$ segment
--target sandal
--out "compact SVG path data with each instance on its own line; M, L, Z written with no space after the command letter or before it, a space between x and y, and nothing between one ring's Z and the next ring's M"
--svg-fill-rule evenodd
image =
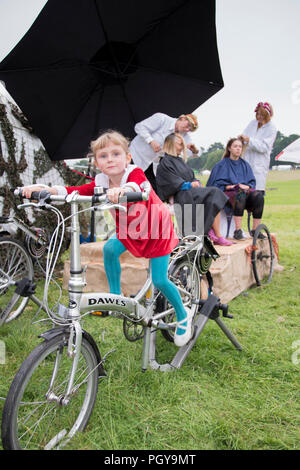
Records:
M223 237L219 237L215 242L215 244L222 246L230 246L234 243L230 241Z
M187 317L179 322L177 322L177 324L174 337L174 344L179 347L181 347L188 343L190 341L192 334L192 325L193 315L192 311L188 308L186 308L187 316ZM177 328L184 330L184 334L177 334Z

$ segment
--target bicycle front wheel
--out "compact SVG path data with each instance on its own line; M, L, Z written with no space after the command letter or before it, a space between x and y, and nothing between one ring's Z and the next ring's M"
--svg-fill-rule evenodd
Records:
M81 351L73 387L71 393L67 398L66 393L73 359L68 356L68 343L69 331L42 343L35 348L20 367L10 388L4 405L2 423L2 440L4 449L9 450L42 450L59 449L67 446L69 442L76 432L83 430L87 424L93 409L97 394L99 374L99 358L90 343L84 336L82 340Z
M15 283L26 277L31 280L33 280L34 273L32 261L24 246L18 240L8 237L2 237L0 240L0 321L2 319L6 323L11 321L21 314L27 304L29 299L24 297L18 296L9 313L6 309L15 292L16 287Z

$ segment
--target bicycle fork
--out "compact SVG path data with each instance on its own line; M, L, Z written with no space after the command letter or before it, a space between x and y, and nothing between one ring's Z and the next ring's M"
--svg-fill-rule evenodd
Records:
M48 391L46 394L47 401L54 402L62 406L65 406L69 404L71 395L72 395L74 385L74 381L78 365L80 355L81 351L82 335L83 334L81 326L78 321L74 321L72 324L68 340L68 344L67 355L71 358L73 358L71 369L69 374L69 378L66 393L59 396L53 392L54 385L56 380L60 365L64 347L64 344L62 344L58 352L57 350L56 358L51 379ZM75 343L74 340L74 335L75 337Z
M63 406L68 405L73 389L74 381L80 356L83 331L79 321L80 315L80 311L79 307L80 303L80 299L85 282L80 262L80 253L79 234L80 232L76 202L71 201L71 212L72 216L71 229L71 237L72 241L71 246L71 276L69 282L69 292L73 292L71 296L69 296L69 306L72 310L71 314L69 315L72 319L68 341L67 355L72 359L73 359L68 382L66 393L61 396L57 396L52 390L56 379L60 364L64 347L63 343L61 349L61 350L57 352L54 368L48 391L46 395L47 399L58 403Z

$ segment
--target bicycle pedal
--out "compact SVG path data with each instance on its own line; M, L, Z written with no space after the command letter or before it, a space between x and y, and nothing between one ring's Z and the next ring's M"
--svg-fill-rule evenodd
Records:
M95 316L102 317L106 317L110 314L109 313L108 311L100 312L102 311L95 311L90 313L92 314L90 315Z
M30 279L26 278L22 278L20 281L16 282L16 288L15 293L21 296L25 297L29 297L35 293L36 285Z
M230 319L234 319L234 316L227 313L223 313L223 317L226 318Z

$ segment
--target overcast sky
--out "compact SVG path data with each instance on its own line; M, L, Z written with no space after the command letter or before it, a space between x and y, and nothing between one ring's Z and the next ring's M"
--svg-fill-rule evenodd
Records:
M196 110L199 121L199 129L193 136L196 144L205 148L217 141L224 142L242 132L250 120L254 118L254 109L258 101L270 101L274 108L274 122L280 131L287 135L294 133L300 134L300 0L216 0L218 47L225 86L221 91ZM25 33L47 0L0 0L0 61L4 58Z

